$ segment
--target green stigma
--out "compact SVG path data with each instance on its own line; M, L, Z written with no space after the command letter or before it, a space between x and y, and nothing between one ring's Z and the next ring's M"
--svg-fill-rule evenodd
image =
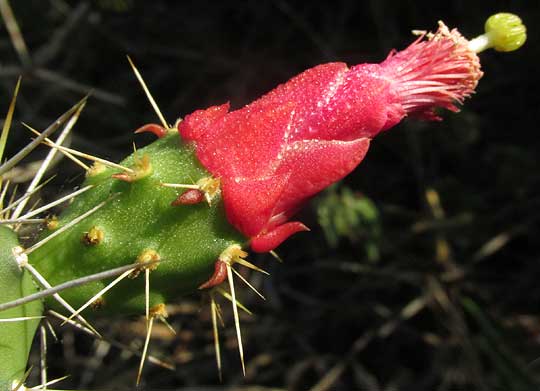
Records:
M526 28L519 17L517 15L509 13L499 13L489 17L485 24L485 32L489 37L493 48L498 51L507 52L516 50L524 44L526 40Z
M470 49L478 53L489 48L493 48L498 51L503 52L508 52L516 50L522 46L526 40L526 28L519 16L509 13L498 13L489 17L485 23L485 34L482 35L470 41L469 45Z

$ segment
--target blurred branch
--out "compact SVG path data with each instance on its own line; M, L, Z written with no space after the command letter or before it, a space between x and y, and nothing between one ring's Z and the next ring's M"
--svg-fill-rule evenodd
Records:
M63 45L65 41L69 36L74 28L78 27L82 18L86 15L90 5L86 2L81 2L74 8L66 18L66 22L54 32L49 40L34 53L34 63L39 66L42 66L46 64L52 59L63 49Z
M92 92L92 96L105 102L121 106L125 104L124 98L116 94L105 91L73 80L53 71L42 68L38 68L34 70L34 75L44 81L50 82L77 93L85 93Z
M4 21L12 43L22 64L25 68L31 66L31 59L27 47L16 20L11 7L8 0L0 0L0 12Z

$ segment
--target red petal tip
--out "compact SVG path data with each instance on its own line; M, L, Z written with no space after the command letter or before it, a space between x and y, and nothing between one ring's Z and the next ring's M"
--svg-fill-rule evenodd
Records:
M289 222L275 228L271 231L264 234L260 234L251 239L250 245L252 250L259 253L268 252L273 250L289 237L295 233L303 231L309 231L310 229L300 222Z

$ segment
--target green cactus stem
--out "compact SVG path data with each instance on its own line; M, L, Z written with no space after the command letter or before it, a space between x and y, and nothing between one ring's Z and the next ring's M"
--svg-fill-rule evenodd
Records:
M0 312L0 390L9 390L14 382L21 381L27 366L27 361L33 338L39 322L39 318L42 314L42 305L40 301L35 301ZM21 298L37 291L29 274L19 268L12 250L19 246L16 233L6 226L0 225L0 302L5 302Z
M81 215L103 202L104 206L65 231L30 252L29 260L49 282L54 285L86 275L147 259L150 254L161 261L150 274L150 305L169 302L182 294L194 291L212 276L215 263L221 253L233 244L242 244L246 239L227 223L223 208L211 177L199 164L190 145L182 143L177 133L169 133L148 146L137 151L119 164L127 170L120 172L118 168L109 168L101 165L93 167L82 186L93 185L92 189L77 197L71 205L59 216L54 228L44 233L43 239L55 233ZM145 306L145 281L135 272L101 297L99 313L143 313ZM66 291L62 296L77 309L107 285L108 281L98 281ZM190 187L197 186L210 193L207 202L192 204L173 203L184 190L166 184L186 184ZM50 306L58 307L51 301Z

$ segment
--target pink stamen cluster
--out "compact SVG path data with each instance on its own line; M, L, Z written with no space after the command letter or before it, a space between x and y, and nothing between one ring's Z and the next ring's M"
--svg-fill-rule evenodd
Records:
M399 103L405 112L412 115L417 115L425 119L434 120L442 119L433 112L438 106L456 112L458 109L456 103L462 104L465 98L470 96L474 91L482 74L479 58L468 46L469 41L464 38L456 29L450 31L445 24L439 21L439 29L435 34L423 32L417 40L404 50L399 52L392 52L380 66L386 70L389 79L394 81Z

